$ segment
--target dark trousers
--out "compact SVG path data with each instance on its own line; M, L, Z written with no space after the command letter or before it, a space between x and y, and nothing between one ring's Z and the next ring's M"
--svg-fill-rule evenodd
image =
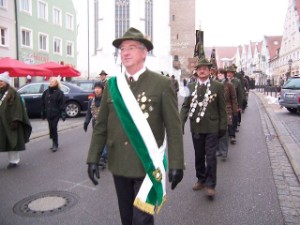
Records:
M58 134L57 129L59 118L60 117L55 117L53 118L47 118L48 121L49 131L50 138L52 139L54 144L57 146L58 146Z
M123 225L154 225L154 218L153 216L142 211L133 206L133 203L136 196L139 190L141 185L144 178L130 178L119 176L113 175L116 191L118 200L119 208L122 224Z
M216 152L218 149L218 133L204 134L193 134L192 132L192 136L195 153L195 162L196 176L200 182L204 184L208 187L211 188L215 188L216 184L216 180L217 166Z
M238 114L234 114L232 124L234 130L234 134L237 129L238 123L239 117L238 119Z
M241 116L241 111L239 111L238 114L238 126L241 122L241 120L242 114Z
M233 124L229 125L228 126L228 133L229 137L236 137L235 132L236 134L235 129L236 131L236 127L233 126Z

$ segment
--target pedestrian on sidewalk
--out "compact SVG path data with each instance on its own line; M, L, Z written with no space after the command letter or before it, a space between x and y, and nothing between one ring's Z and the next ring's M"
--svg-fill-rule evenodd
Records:
M52 147L49 148L55 153L58 149L58 132L57 128L60 117L64 123L65 119L66 121L65 104L65 97L63 92L61 89L61 83L59 79L55 77L51 77L49 80L49 85L48 89L43 92L42 97L42 110L41 115L43 120L47 119L49 127L49 135L51 140L52 138Z
M222 137L226 134L227 126L227 117L225 100L224 95L224 89L221 83L210 78L210 69L212 65L204 56L196 62L195 67L197 74L197 81L188 85L191 95L186 97L184 100L180 113L183 128L188 117L190 120L190 127L195 153L195 165L197 181L193 186L193 190L196 191L203 189L205 186L207 196L211 197L215 197L215 189L217 182L217 164L216 153L218 149L218 139Z
M171 79L165 77L146 68L144 64L149 51L153 49L152 43L138 30L130 27L121 38L114 40L112 44L120 51L121 61L125 68L125 74L110 78L104 91L100 109L94 129L87 159L88 169L88 175L96 186L100 177L98 164L103 148L107 143L108 151L108 169L112 172L118 200L121 219L123 225L154 225L154 214L162 205L165 200L166 164L165 149L168 149L169 180L171 184L171 189L174 189L183 177L184 162L183 147L183 140L176 96Z
M9 163L6 169L9 169L17 167L20 161L20 157L19 152L25 150L25 143L29 142L29 138L31 134L32 128L23 102L21 98L17 92L14 88L10 86L10 78L8 72L0 73L0 152L8 152Z
M227 123L228 125L226 135L225 135L219 139L219 145L217 153L217 157L218 156L222 158L222 160L226 160L228 153L228 136L230 139L232 144L236 143L235 142L235 133L232 124L232 120L234 116L238 111L238 108L236 94L234 86L228 81L226 71L223 69L219 69L217 75L218 81L222 83L224 87L224 94L226 106L227 116Z
M87 113L86 114L83 128L86 133L89 124L92 119L92 127L94 128L98 114L100 110L101 100L104 87L101 82L96 82L94 86L94 98L90 99L88 103ZM99 163L99 165L102 169L106 168L107 158L107 148L105 144L105 146L101 156Z

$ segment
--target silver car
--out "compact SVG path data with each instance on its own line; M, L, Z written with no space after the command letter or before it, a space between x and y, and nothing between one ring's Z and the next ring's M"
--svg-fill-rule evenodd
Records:
M293 113L299 112L300 108L300 76L296 76L289 78L283 86L281 91L281 95L279 99L279 104L283 107L284 107L289 111Z

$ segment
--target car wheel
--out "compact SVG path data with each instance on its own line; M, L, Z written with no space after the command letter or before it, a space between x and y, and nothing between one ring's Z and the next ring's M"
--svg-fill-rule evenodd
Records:
M297 113L297 109L295 108L287 108L288 111L292 113Z
M67 102L66 105L66 109L65 109L67 116L72 118L77 117L80 113L80 107L78 103L74 102Z

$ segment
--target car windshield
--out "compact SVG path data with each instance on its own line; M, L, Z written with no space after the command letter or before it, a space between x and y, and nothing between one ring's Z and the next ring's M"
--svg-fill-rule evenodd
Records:
M78 87L79 85L82 89L87 90L93 90L93 85L94 87L93 83L78 83Z
M285 89L295 89L293 90L298 89L300 89L300 78L292 78L288 80L287 81L283 87Z

